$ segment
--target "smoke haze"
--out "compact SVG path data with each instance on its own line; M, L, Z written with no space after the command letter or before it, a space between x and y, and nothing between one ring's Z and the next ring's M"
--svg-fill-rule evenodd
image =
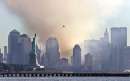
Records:
M105 24L103 20L108 17L113 15L117 13L118 9L121 5L123 0L80 0L7 0L6 3L8 6L9 10L10 10L18 15L23 19L26 26L26 28L28 31L29 32L34 32L38 33L39 37L42 42L44 42L48 39L47 38L52 36L58 38L60 45L62 53L63 52L70 49L74 46L74 44L83 42L86 39L90 37L92 33L96 33L98 30L99 32L101 27ZM62 26L64 25L65 27Z

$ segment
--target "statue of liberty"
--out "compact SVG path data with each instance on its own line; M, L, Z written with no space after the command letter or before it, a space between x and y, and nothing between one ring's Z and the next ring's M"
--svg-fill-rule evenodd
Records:
M32 45L32 50L30 54L29 63L29 64L33 66L37 66L37 60L36 56L37 58L36 49L36 33L34 37L33 36Z
M36 33L35 35L32 42L32 50L36 55Z

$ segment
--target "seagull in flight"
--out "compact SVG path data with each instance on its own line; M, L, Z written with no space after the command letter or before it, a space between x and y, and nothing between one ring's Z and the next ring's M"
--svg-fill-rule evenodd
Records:
M61 26L64 28L67 26L63 25Z

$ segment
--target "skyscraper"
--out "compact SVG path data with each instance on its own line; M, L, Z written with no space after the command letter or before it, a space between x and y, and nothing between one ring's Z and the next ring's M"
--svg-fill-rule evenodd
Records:
M118 28L115 27L111 28L111 45L112 43L111 52L111 59L112 63L111 61L112 71L118 71L116 72L123 71L123 60L124 62L123 57L123 51L126 46L127 48L127 28L126 27L122 27Z
M8 39L8 63L11 64L19 64L19 58L20 60L19 53L19 49L18 51L19 47L19 43L18 42L20 37L20 33L16 30L12 30L9 34Z
M21 57L19 60L19 64L26 65L30 64L29 63L29 53L31 52L31 48L32 44L31 46L31 40L28 36L27 34L23 34L20 36L19 45L20 45L19 48L19 53L20 53L19 57Z
M45 55L46 61L45 66L48 68L56 68L58 66L60 58L59 46L58 41L56 38L52 37L51 37L47 40L46 45L46 51Z
M101 66L101 58L102 60L101 56L105 54L102 53L103 50L102 45L103 47L103 42L100 40L89 40L85 41L85 52L86 50L85 54L89 53L92 54L94 60L93 63L93 67L94 65L93 70L96 71L100 71L102 69Z
M108 63L110 55L110 50L109 35L107 28L105 32L104 31L104 36L102 37L98 40L86 40L84 46L85 54L89 53L92 54L93 58L93 70L98 72L101 71L107 71L108 69Z
M46 51L45 56L46 60L45 63L46 61L45 66L48 68L56 68L58 65L60 58L59 46L58 41L56 38L52 37L48 39L46 43Z
M73 58L72 56L73 61L72 62L74 63L72 63L74 70L75 70L79 71L81 68L81 49L79 45L75 45L73 49Z
M126 47L123 51L123 62L122 67L123 65L124 70L126 70L130 69L130 46Z
M112 29L111 27L111 43L113 47L119 48L123 48L127 46L127 28L126 27L122 27L118 28L117 27L113 27Z
M104 38L103 36L100 40L100 48L101 48L100 52L101 56L100 55L101 59L101 71L103 72L107 72L109 70L109 66L110 52L110 48L109 35L107 27L106 30L104 33ZM98 48L97 47L97 49L98 49Z
M91 54L89 53L85 55L85 61L84 65L85 69L89 72L92 72L93 68L93 58Z

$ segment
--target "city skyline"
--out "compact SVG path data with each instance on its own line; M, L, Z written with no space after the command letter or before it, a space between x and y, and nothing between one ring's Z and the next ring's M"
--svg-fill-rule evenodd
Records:
M42 72L46 71L49 72L90 72L125 72L130 69L130 22L129 24L130 18L129 19L130 9L130 0L71 0L54 0L56 1L48 0L37 0L39 1L33 0L0 0L0 70L4 72L17 71L36 71L38 70Z
M91 44L92 41L100 41L100 40L104 40L104 36L106 36L105 41L106 41L111 44L112 42L111 42L111 32L110 31L113 31L111 29L116 29L116 28L118 29L119 28L120 29L121 28L122 29L122 28L125 28L126 29L126 34L127 34L128 31L127 31L127 27L113 27L109 29L107 28L104 30L104 34L102 34L102 36L96 39L86 39L86 40L84 40L82 43L77 43L72 47L71 50L73 49L74 46L77 44L81 47L82 51L81 52L83 54L84 57L85 52L84 52L84 45L85 45L85 43L88 43L89 44L90 43ZM12 33L13 31L17 31L21 35L21 37L24 37L24 36L27 37L28 39L31 40L32 37L27 34L24 33L21 33L21 32L15 29L12 30ZM40 45L38 46L40 49L41 50L45 52L45 48L43 49L40 46L44 45L43 46L46 46L46 42L42 43L41 45L38 44L38 41L37 41L37 45ZM4 47L9 45L8 44L6 45L1 46L1 52L4 53ZM129 46L127 43L129 42L126 40L126 43L125 44L126 46ZM61 49L59 44L59 51L60 53L63 53L60 51ZM56 39L56 37L54 37L54 39L58 40L59 41L58 39ZM49 37L50 39L51 37ZM125 35L128 36L128 35ZM128 38L128 37L125 37ZM48 39L46 40L47 41ZM8 43L8 40L7 40ZM69 54L70 54L70 51ZM61 55L61 56L63 56ZM7 38L8 38L8 37ZM53 37L52 37L53 38ZM38 40L38 39L37 39ZM72 53L72 52L71 52ZM64 56L63 57L64 57Z
M62 53L60 52L59 41L57 38L53 37L49 37L45 44L45 52L41 52L43 51L37 46L37 35L35 34L33 38L31 38L26 34L21 34L19 31L15 30L10 31L9 35L8 36L8 46L4 46L4 53L0 51L0 63L16 65L16 69L20 68L27 69L32 68L32 69L36 67L37 68L41 66L44 66L45 69L53 70L53 69L58 72L59 71L78 72L123 72L130 69L129 59L130 57L130 46L127 45L127 27L114 27L108 30L112 31L110 32L109 33L107 28L104 32L104 35L98 40L92 40L94 39L84 41L84 48L81 48L81 45L77 44L74 45L72 50L71 57L71 59L69 59L70 57L62 57ZM22 67L18 66L17 65L22 65ZM10 68L13 67L15 66L10 66ZM108 34L111 33L111 36ZM83 60L84 57L84 62Z

